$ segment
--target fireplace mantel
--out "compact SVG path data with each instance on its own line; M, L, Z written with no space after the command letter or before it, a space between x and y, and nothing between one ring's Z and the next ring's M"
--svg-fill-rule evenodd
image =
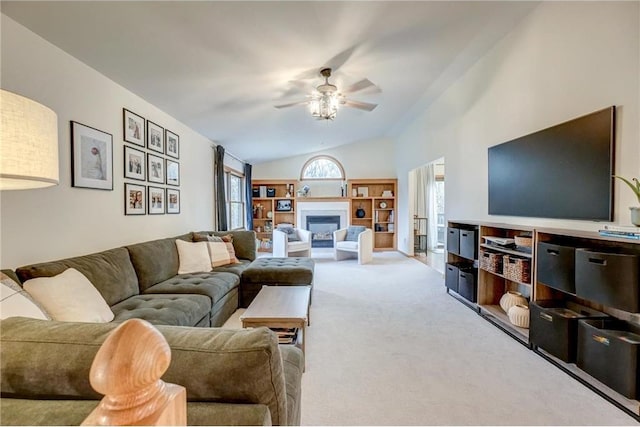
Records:
M306 217L310 215L336 215L340 217L340 228L346 228L349 224L349 202L347 198L297 198L296 208L297 214L296 223L303 228L306 223Z

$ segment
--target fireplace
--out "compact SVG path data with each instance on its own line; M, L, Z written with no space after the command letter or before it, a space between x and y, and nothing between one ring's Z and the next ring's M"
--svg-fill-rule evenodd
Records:
M340 215L308 215L306 218L306 229L311 232L311 239L312 247L319 248L329 248L333 247L333 232L340 228Z

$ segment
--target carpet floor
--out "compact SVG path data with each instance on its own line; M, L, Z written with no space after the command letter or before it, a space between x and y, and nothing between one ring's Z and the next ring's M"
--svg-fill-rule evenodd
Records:
M355 260L334 262L329 251L314 251L315 267L313 304L310 312L311 322L306 339L307 364L302 383L302 424L307 425L639 425L634 419L501 331L445 292L442 275L424 264L395 252L375 253L373 263L359 266ZM224 326L239 327L239 311Z

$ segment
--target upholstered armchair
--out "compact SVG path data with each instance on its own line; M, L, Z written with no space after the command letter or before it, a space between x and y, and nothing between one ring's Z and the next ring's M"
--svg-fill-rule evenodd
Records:
M341 260L351 258L357 258L359 264L365 264L371 262L373 257L373 233L371 229L357 226L351 226L351 227L334 231L333 235L334 245L334 256L336 260Z
M292 256L307 257L311 257L311 232L307 230L291 227L280 227L273 230L273 244L272 248L274 257L287 257Z

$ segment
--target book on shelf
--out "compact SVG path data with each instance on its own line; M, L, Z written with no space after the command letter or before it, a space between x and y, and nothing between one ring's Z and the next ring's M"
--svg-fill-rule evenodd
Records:
M627 239L640 240L640 233L623 232L619 232L606 230L599 230L599 234L602 236L609 237L613 237Z
M604 225L602 230L599 231L619 232L623 232L634 233L640 234L640 227L636 226L629 226L609 225Z

